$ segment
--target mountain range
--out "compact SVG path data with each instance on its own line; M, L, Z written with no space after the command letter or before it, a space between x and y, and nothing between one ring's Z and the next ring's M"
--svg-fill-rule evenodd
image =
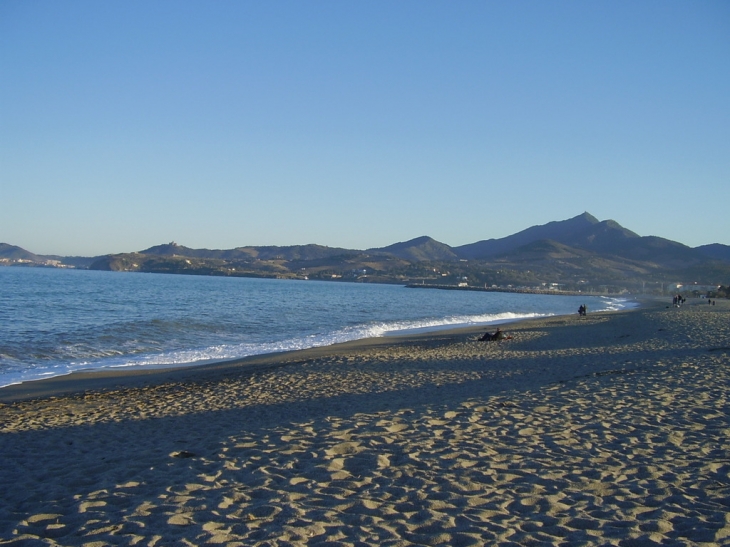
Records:
M425 236L379 248L360 250L329 247L315 244L290 246L248 246L225 250L193 249L172 243L155 246L139 252L91 257L65 257L37 255L13 245L0 244L0 262L55 265L95 269L239 276L311 278L346 280L356 279L381 282L459 284L498 286L534 286L556 284L570 290L596 289L619 291L674 282L696 282L702 284L730 284L730 246L717 243L694 248L657 236L640 236L612 220L600 221L587 212L573 218L531 227L504 238L483 240L462 246L452 247Z

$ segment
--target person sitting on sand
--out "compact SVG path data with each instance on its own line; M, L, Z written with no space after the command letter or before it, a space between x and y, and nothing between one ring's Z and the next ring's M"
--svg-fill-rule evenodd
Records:
M478 340L483 341L498 341L506 339L512 339L512 336L506 336L499 327L492 335L488 331Z

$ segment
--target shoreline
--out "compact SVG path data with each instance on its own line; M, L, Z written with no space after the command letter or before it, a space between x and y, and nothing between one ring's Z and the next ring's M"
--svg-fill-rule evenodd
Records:
M410 283L404 286L407 288L422 289L449 290L483 292L493 292L523 294L551 295L560 296L576 296L616 298L631 297L631 295L620 293L585 292L577 290L573 291L569 291L557 289L515 288L468 286L416 283Z
M505 330L515 338L504 342L479 342L483 327L391 340L377 339L175 372L168 379L27 400L0 406L0 491L0 545L214 545L263 547L274 545L524 545L721 545L730 542L730 427L730 301L713 307L696 302L677 309L661 303L632 310L546 318L515 323Z
M427 332L359 339L325 346L255 355L205 364L196 364L154 368L134 367L126 368L82 370L48 378L27 381L0 387L0 404L64 396L70 396L92 391L102 391L158 385L167 382L177 382L192 378L196 379L209 373L214 377L217 373L235 371L244 374L252 374L263 369L284 367L290 364L319 359L334 354L355 352L379 346L394 346L444 338L474 336L488 330L490 325L453 328L446 328ZM536 319L530 318L506 323L498 323L493 327L515 324Z
M251 371L263 367L282 366L290 362L316 358L340 351L352 351L375 345L394 345L443 336L470 336L498 326L509 326L532 321L540 321L556 317L575 317L571 314L499 321L487 325L452 327L448 326L416 333L396 334L372 338L367 338L310 348L252 355L245 357L204 364L188 364L176 366L85 369L47 378L40 378L0 387L0 404L43 398L73 395L91 391L120 389L156 385L167 382L176 382L191 376L196 377L209 371L218 371L241 367L242 371ZM649 306L659 306L663 301L652 298L634 298L638 306L619 310L596 312L592 314L621 313L633 311Z

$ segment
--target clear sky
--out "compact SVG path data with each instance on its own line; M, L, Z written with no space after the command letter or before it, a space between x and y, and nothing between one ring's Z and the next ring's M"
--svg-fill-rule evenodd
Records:
M730 1L715 1L389 1L193 1L3 0L0 4L0 240L41 254L90 255L135 251L170 241L197 248L316 243L364 250L427 235L452 246L506 236L533 225L570 218L587 211L601 220L612 219L641 235L658 235L693 246L730 240Z

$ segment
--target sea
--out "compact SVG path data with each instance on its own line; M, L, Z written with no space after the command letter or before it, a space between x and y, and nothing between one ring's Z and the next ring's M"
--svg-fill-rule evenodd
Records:
M616 310L637 305L631 298L524 294L492 292L417 289L385 284L154 274L23 267L0 267L0 386L69 374L74 371L142 367L163 368L205 364L262 354L331 345L347 341L464 326L487 326L528 318L574 314L582 303L591 311Z

